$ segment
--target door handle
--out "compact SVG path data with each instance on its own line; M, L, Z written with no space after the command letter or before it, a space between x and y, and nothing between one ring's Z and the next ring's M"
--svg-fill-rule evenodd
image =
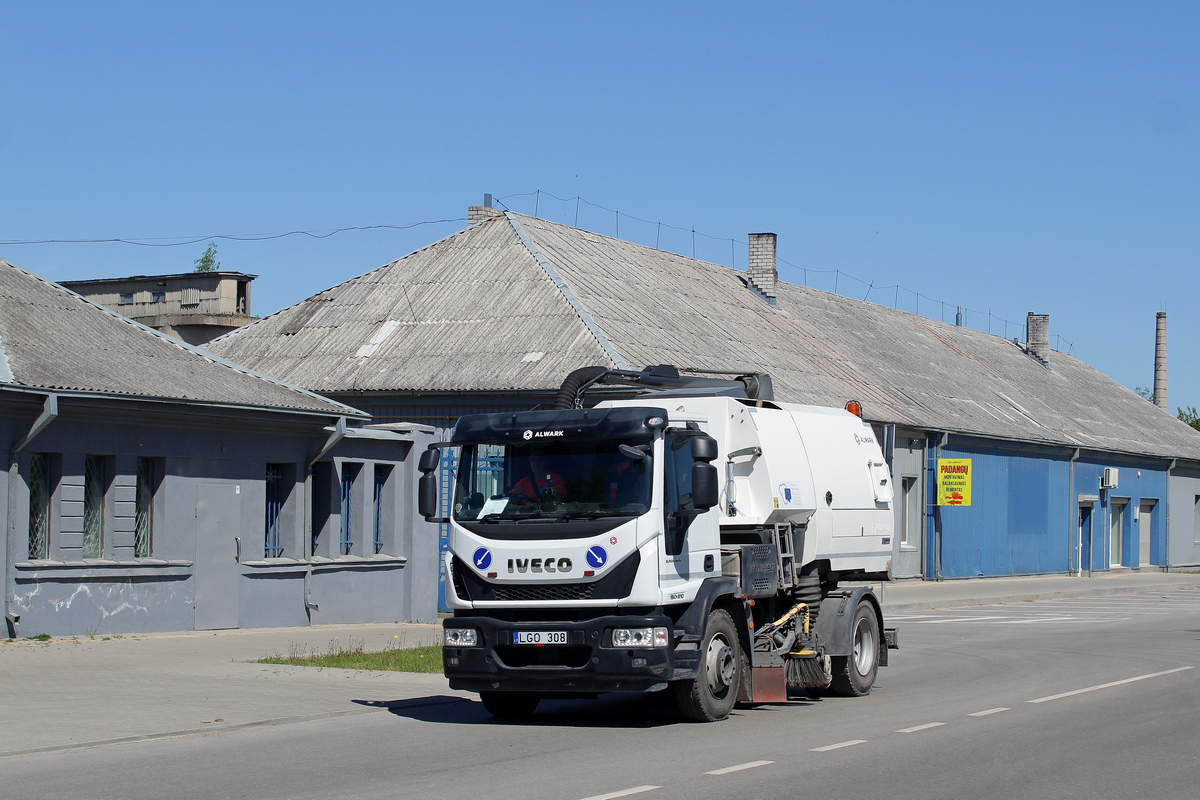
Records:
M235 561L240 563L242 552L241 541L240 537L235 536L236 550Z

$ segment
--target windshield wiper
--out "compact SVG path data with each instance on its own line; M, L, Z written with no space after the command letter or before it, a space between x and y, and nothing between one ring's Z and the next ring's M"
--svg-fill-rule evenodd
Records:
M559 515L556 520L558 522L563 522L575 519L591 519L603 517L610 517L637 516L639 512L616 509L591 509L593 510L573 511L568 511Z

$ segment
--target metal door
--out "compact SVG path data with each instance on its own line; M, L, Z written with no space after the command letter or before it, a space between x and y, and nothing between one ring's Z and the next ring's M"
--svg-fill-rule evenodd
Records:
M237 542L240 514L240 487L227 484L201 482L197 486L196 529L194 567L194 581L195 629L202 630L236 628L239 624L239 584Z
M1092 570L1098 568L1094 562L1092 543L1092 505L1080 505L1079 510L1079 537L1081 557L1080 559L1081 569L1086 571L1090 574ZM1103 548L1096 548L1099 552Z
M922 577L925 561L926 518L927 504L925 479L926 459L925 439L916 433L902 430L894 433L891 450L892 483L895 493L893 500L894 516L891 575L894 578Z
M1110 502L1110 547L1109 551L1110 561L1110 566L1115 567L1122 565L1123 561L1123 526L1126 503L1120 503Z
M1138 567L1144 567L1151 565L1151 542L1152 516L1155 505L1154 503L1142 503L1139 510L1139 556Z

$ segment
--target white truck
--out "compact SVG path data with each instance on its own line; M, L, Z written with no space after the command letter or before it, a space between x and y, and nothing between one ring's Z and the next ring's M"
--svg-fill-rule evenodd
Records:
M849 410L775 403L767 375L749 374L727 379L683 376L671 366L657 366L639 372L592 367L574 371L564 382L552 410L469 415L458 420L449 441L431 445L420 460L419 509L424 517L449 523L446 599L454 615L444 620L443 666L453 688L479 692L486 709L498 717L530 715L543 697L591 697L604 692L673 690L683 716L701 722L727 718L736 702L785 702L788 687L825 688L842 695L866 695L896 642L895 630L885 628L880 603L868 586L838 588L842 579L881 579L890 565L892 481L872 428ZM440 447L460 448L449 519L438 517ZM584 391L614 385L637 387L637 395L583 407Z

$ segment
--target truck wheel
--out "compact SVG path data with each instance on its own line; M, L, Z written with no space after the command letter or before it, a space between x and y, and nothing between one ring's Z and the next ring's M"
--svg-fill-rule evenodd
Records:
M709 614L704 636L700 644L700 661L697 675L694 679L675 682L672 686L680 712L689 720L700 722L720 721L728 717L736 701L740 684L743 659L735 626L729 613L722 609L715 609Z
M877 674L880 649L880 634L878 621L870 602L862 601L857 606L853 621L852 634L852 653L848 656L836 656L832 658L832 678L831 689L834 694L850 697L866 696L873 686Z
M485 691L480 693L480 698L485 708L489 713L498 718L507 719L528 717L535 711L541 699L539 695L531 692L505 691Z

